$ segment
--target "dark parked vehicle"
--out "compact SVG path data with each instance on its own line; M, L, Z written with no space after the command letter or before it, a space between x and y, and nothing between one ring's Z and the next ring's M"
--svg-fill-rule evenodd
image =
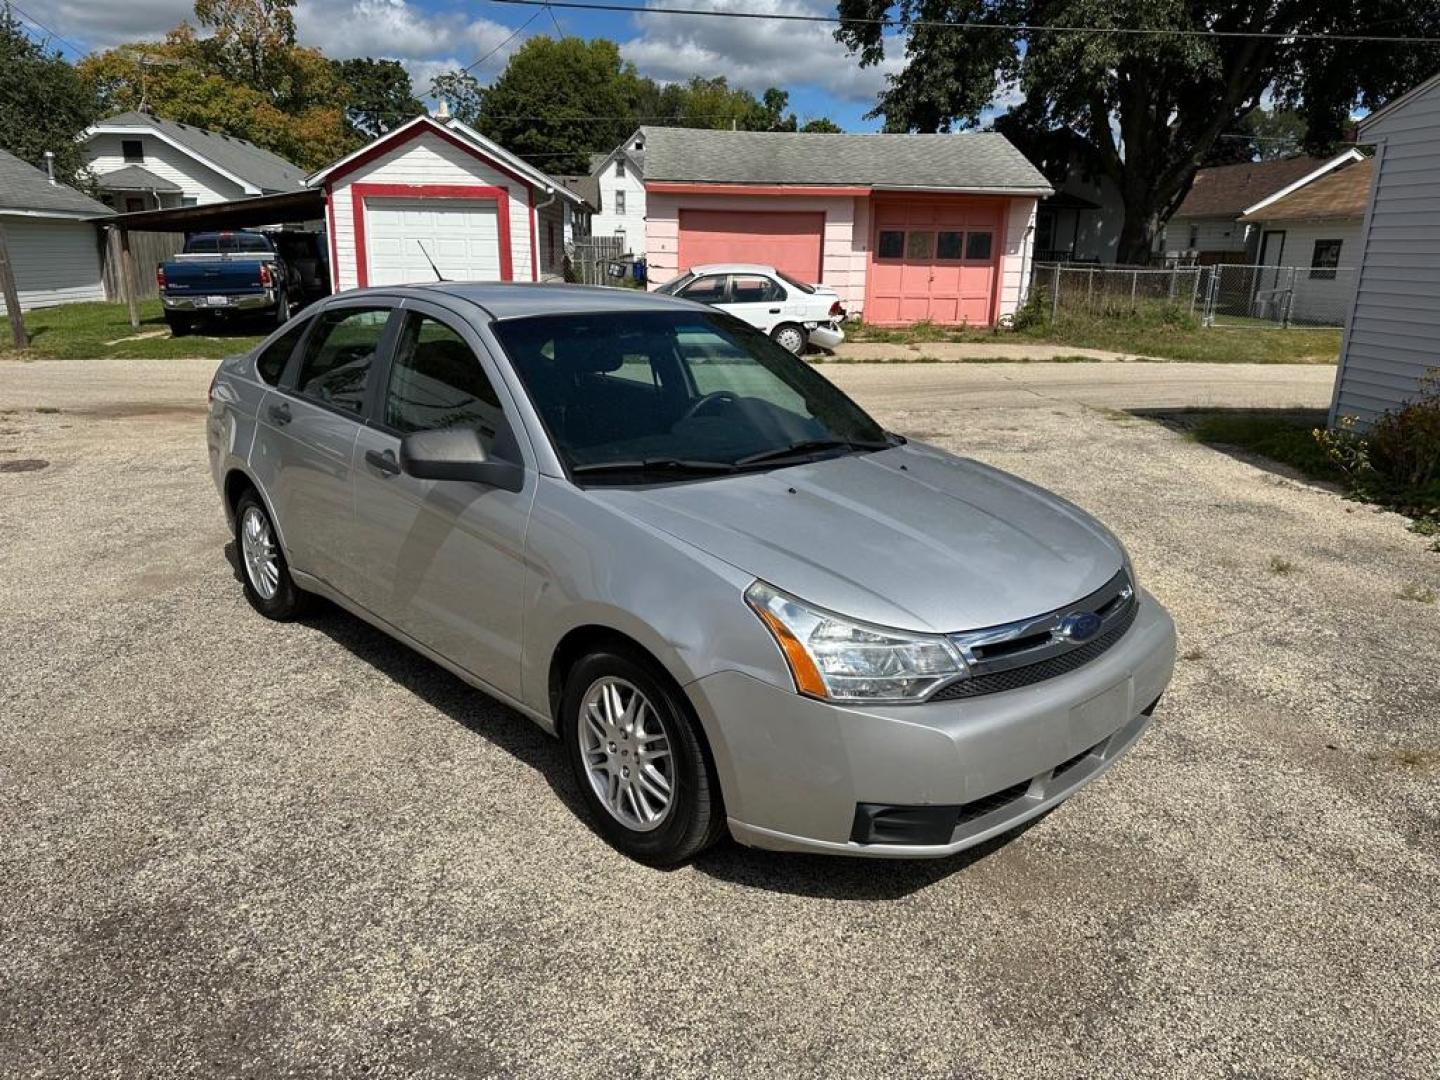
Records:
M156 277L167 323L176 336L187 333L197 319L204 316L259 315L271 317L277 325L286 322L294 310L329 292L329 270L322 239L313 233L266 233L255 230L195 233L188 238L182 253L156 267Z

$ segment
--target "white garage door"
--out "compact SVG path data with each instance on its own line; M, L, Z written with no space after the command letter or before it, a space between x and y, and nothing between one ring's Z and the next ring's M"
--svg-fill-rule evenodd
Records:
M499 280L501 275L497 205L494 199L412 199L366 198L365 206L368 283L373 286L435 281L426 252L444 277L451 280Z

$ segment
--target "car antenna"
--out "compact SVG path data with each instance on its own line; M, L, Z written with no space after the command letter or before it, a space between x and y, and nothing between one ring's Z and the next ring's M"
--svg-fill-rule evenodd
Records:
M437 281L444 282L448 280L442 275L429 255L422 241L417 239L417 244L427 260Z

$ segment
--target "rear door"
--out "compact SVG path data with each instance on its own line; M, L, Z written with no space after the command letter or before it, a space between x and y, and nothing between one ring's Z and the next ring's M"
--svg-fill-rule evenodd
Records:
M396 343L384 385L378 394L371 424L360 431L352 451L356 504L354 539L358 573L356 599L374 614L504 693L519 697L524 533L536 485L534 468L511 403L486 349L465 322L437 306L409 300L397 323ZM405 433L460 426L478 429L487 452L528 465L520 493L469 482L421 480L399 472L399 444Z
M720 306L726 311L768 333L780 322L796 321L794 313L787 311L787 290L765 274L731 274L729 295L727 301Z
M292 568L321 579L346 595L354 595L353 502L351 456L365 413L372 372L385 346L392 304L373 301L332 304L317 314L279 389L267 396L261 407L252 462L270 496Z

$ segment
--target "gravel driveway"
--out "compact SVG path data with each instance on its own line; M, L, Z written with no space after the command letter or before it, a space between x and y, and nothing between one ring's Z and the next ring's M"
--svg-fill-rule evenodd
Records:
M581 823L559 749L527 722L352 618L330 610L301 625L271 625L249 611L222 551L228 536L205 466L202 419L211 363L0 363L0 1076L1032 1077L1437 1076L1440 1068L1440 609L1396 595L1408 587L1440 588L1440 560L1402 522L1188 441L1169 427L1119 410L1217 404L1250 407L1325 406L1334 369L1189 365L830 366L823 369L893 427L1025 475L1096 512L1131 546L1141 579L1176 615L1183 657L1152 732L1110 775L1016 836L944 863L895 864L770 855L727 845L669 874L625 862Z

